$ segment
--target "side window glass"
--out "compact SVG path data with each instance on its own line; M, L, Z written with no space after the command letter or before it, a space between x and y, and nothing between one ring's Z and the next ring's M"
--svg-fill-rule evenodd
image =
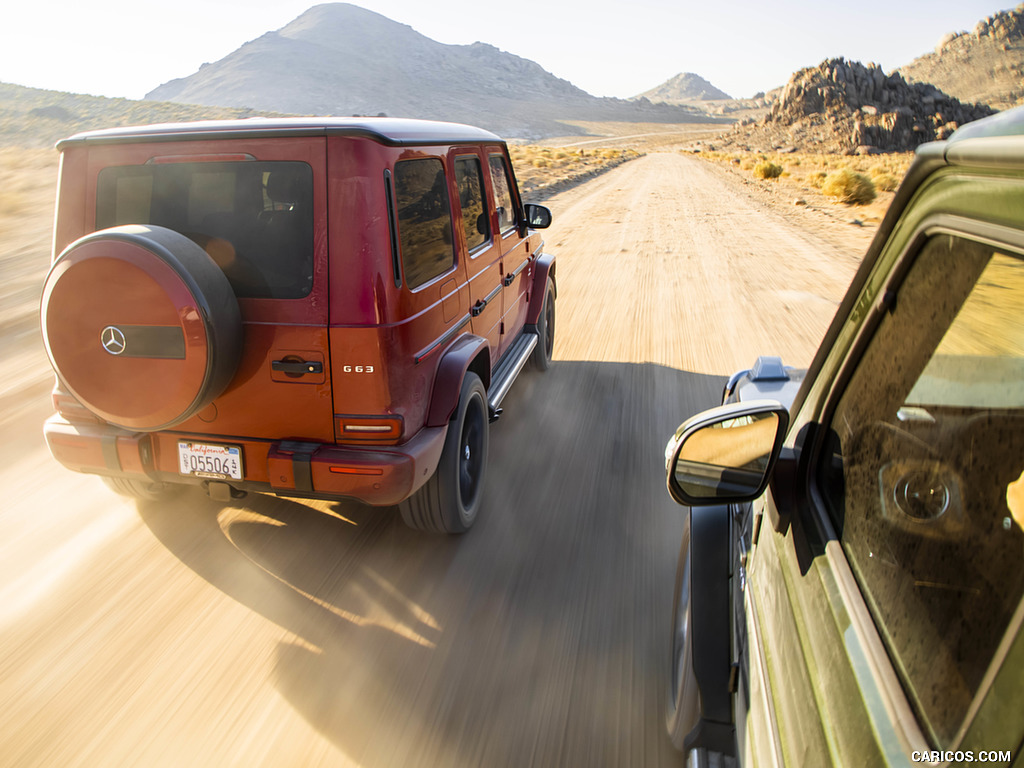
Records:
M510 188L510 184L506 166L502 155L492 154L489 158L490 172L495 195L495 203L497 207L499 232L503 233L514 226L516 222L515 210Z
M422 158L396 162L394 173L400 247L405 281L413 289L454 267L454 254L449 199L443 164L439 158Z
M847 556L895 666L926 730L939 745L951 745L1024 592L1024 269L1020 256L959 237L932 237L919 254L897 294L894 308L881 322L837 406L821 475L829 507Z
M472 251L490 240L490 224L484 203L483 188L483 180L480 161L477 157L463 156L455 158L455 172L462 216L462 223L468 251Z

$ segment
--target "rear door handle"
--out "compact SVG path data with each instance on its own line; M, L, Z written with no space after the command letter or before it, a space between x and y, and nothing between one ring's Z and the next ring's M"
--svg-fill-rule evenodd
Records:
M301 375L314 373L317 374L323 373L323 364L318 361L292 361L278 360L272 362L272 370L292 374L297 374Z

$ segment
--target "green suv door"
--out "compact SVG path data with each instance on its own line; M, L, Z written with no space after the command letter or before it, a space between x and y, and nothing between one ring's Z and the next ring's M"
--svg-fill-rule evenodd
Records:
M689 614L689 637L674 621L674 670L681 655L698 672L706 659L699 654L701 625L713 626L730 649L730 668L678 687L669 699L670 721L687 751L733 754L741 765L908 765L920 763L1023 765L1024 718L1019 707L1024 673L1024 331L1024 135L1024 112L997 122L997 136L966 137L922 149L792 403L759 403L767 389L748 374L735 380L731 398L740 404L690 420L670 443L667 460L670 491L692 509L683 562L698 552L729 551L721 566L701 582L689 568L680 568L690 596L718 588L730 603ZM722 732L700 705L719 696L722 683L731 695L733 740L727 745L701 735ZM750 420L781 411L782 451L767 437L752 455ZM716 429L734 444L709 451L708 435ZM725 529L726 546L697 534ZM708 514L729 520L723 529L701 523ZM762 475L771 488L749 501Z

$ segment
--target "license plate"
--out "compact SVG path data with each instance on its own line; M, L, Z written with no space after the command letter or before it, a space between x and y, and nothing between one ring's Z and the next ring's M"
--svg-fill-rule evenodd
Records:
M237 446L231 446L182 441L178 443L179 459L179 472L184 475L216 479L228 479L241 480L243 476L241 449Z

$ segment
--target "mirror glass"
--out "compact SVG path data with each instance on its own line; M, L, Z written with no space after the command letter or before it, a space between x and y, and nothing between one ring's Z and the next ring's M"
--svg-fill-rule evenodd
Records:
M550 210L544 206L533 204L526 204L525 209L528 226L532 228L546 228L550 226L552 220Z
M694 499L721 500L749 497L757 491L765 477L779 428L778 413L767 412L738 417L709 425L695 431L684 440L677 453L674 476L675 482L686 495Z

